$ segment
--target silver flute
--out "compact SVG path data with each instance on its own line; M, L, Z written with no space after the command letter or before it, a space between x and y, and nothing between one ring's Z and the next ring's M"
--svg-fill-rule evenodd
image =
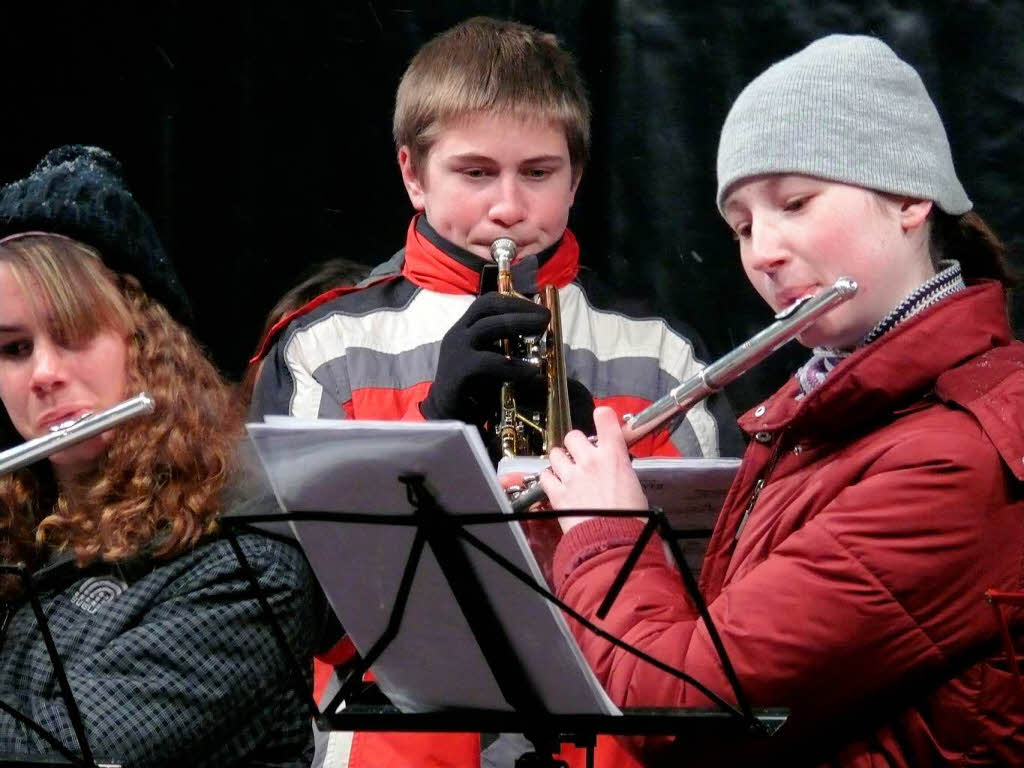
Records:
M154 408L154 401L147 393L143 392L112 407L97 413L87 413L77 419L61 423L50 428L50 433L32 439L0 453L0 476L24 467L80 442L95 436L112 428L127 420L152 412Z
M800 299L775 315L775 322L736 348L706 367L699 373L679 385L636 415L623 416L622 432L628 446L643 437L666 425L675 417L685 413L699 402L731 382L769 356L836 306L852 298L858 290L857 282L849 278L841 276L828 290ZM523 477L523 486L509 488L513 511L522 512L546 497L538 481L539 474Z

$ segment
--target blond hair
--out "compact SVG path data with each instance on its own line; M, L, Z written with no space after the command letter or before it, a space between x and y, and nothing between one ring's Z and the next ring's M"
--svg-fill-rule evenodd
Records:
M590 134L590 108L585 87L571 55L561 48L556 37L521 23L476 16L431 39L417 52L405 72L397 90L393 126L396 147L408 146L413 167L419 169L444 126L476 113L494 113L527 122L534 121L559 124L565 132L574 176L579 177L589 156Z
M0 245L0 261L9 265L36 313L42 310L54 338L70 345L108 327L125 333L128 340L127 374L129 393L146 390L157 402L154 415L117 427L109 448L95 470L76 480L72 489L57 489L48 461L0 478L0 556L31 565L47 545L72 552L80 567L99 559L115 561L141 556L167 559L191 547L215 529L224 488L231 475L235 443L241 431L242 415L237 398L188 333L161 305L148 297L133 277L108 271L94 249L61 236L37 235ZM0 584L0 594L17 592L18 584Z

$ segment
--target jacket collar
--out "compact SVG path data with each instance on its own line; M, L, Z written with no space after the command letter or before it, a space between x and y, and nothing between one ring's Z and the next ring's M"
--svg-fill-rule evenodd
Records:
M938 379L946 372L964 365L991 349L1010 344L1012 337L1006 314L1003 288L993 280L981 282L945 299L898 326L874 342L859 349L839 363L820 387L805 397L797 399L799 384L793 379L761 406L745 414L738 423L745 432L776 431L785 427L798 426L807 433L820 434L848 431L851 425L868 424L875 418L915 403L934 388Z
M446 240L436 233L423 216L418 214L412 220L408 229L406 243L401 260L391 259L387 264L395 263L395 270L374 271L373 276L355 286L343 286L327 291L281 319L266 333L249 363L254 366L267 354L281 331L297 318L342 295L402 276L418 286L441 293L461 295L477 295L496 289L496 269L493 264ZM558 242L538 254L522 257L512 265L513 285L518 292L529 295L539 293L538 288L549 284L561 288L574 280L579 270L579 246L571 231L567 228Z
M98 561L82 568L76 566L72 552L61 551L50 549L46 558L30 575L33 587L38 592L43 593L62 588L66 585L87 577L109 573L115 567L103 561Z
M402 273L404 277L420 287L446 294L479 294L494 289L494 264L446 240L436 233L421 213L413 218L408 229ZM549 284L562 288L576 277L579 267L579 246L572 232L566 229L559 241L542 252L520 258L512 266L513 284L517 291L526 294L538 293L538 288Z

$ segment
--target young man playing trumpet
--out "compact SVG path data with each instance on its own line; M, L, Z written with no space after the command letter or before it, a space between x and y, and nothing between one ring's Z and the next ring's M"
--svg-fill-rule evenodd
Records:
M566 225L589 151L589 104L576 65L552 36L519 24L476 17L427 43L412 61L397 91L394 124L399 167L415 213L403 247L367 286L310 304L265 344L266 368L255 389L254 414L285 413L310 417L381 419L460 419L484 428L497 408L501 381L527 384L538 375L534 367L497 354L490 342L512 335L534 335L547 325L548 313L529 301L495 295L489 247L498 237L512 238L519 250L511 271L517 291L533 295L547 283L559 287L569 377L585 387L597 405L606 404L622 412L635 412L702 368L694 344L659 319L635 320L595 308L583 288L577 240ZM671 433L634 449L637 455L719 456L723 430L732 430L729 411L698 407Z
M575 63L553 36L517 23L474 17L428 42L413 58L398 88L394 119L398 164L415 213L403 249L359 288L334 290L307 305L264 342L263 369L254 390L253 415L286 414L311 418L402 419L457 419L478 426L488 440L493 433L502 383L510 380L522 394L538 390L540 376L535 366L505 357L495 345L500 339L540 333L548 325L549 311L528 300L496 293L490 246L498 238L511 238L518 253L510 271L516 292L532 296L547 284L558 287L572 416L576 425L589 425L594 404L610 406L619 413L636 412L702 368L694 343L660 319L635 319L596 307L584 288L577 241L566 225L588 155L590 107ZM727 407L703 404L693 409L669 432L634 445L635 455L710 456L739 453L738 435ZM416 764L412 743L439 739L425 734L390 748L403 765ZM446 735L444 750L452 764L469 764L453 757L452 737ZM386 735L356 734L386 744ZM479 749L475 734L469 746L471 755Z

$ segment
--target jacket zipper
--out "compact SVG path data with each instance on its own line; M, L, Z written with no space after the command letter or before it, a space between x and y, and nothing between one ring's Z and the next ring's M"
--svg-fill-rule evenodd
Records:
M778 434L772 451L761 475L755 483L734 536L734 542L738 541L751 513L755 506L759 496L774 468L780 454L785 430L781 430Z

